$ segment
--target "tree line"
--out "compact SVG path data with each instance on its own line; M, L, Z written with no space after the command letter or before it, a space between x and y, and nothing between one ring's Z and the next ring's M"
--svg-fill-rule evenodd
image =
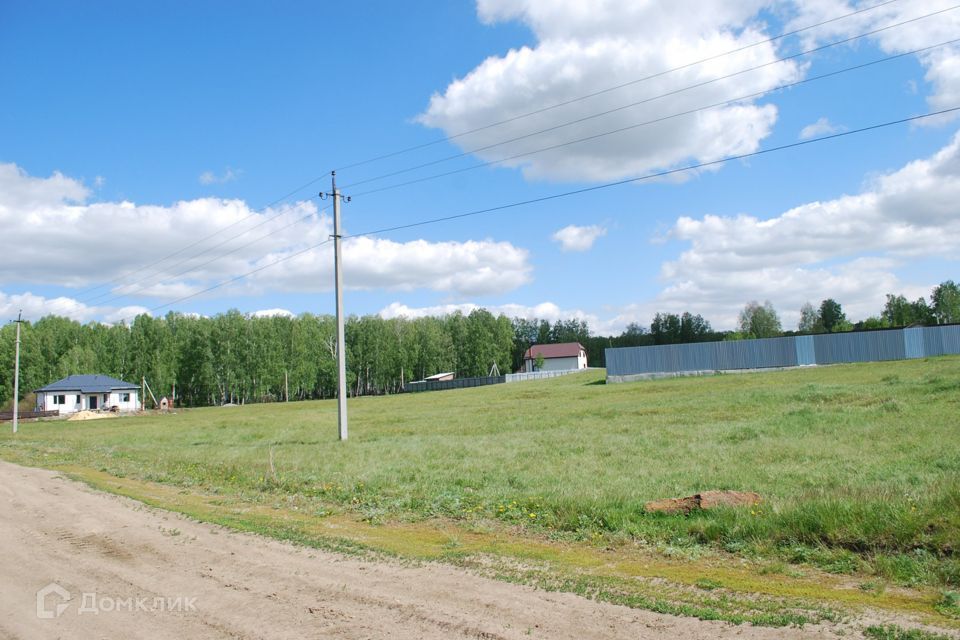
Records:
M137 383L144 377L158 397L175 395L178 404L188 406L329 398L336 394L336 328L333 316L317 315L254 317L232 310L209 318L170 312L165 317L139 316L130 324L82 323L55 315L22 324L21 369L21 400L32 391L71 374L98 373ZM377 315L353 316L346 320L347 380L350 396L397 393L408 383L441 372L452 372L458 377L487 376L495 365L502 374L522 368L524 352L534 344L579 342L585 346L590 366L605 366L605 348L711 341L960 322L960 287L948 280L934 289L929 303L923 298L910 302L901 295L888 295L882 314L851 325L839 303L832 299L802 306L797 332L783 330L778 314L770 303L749 302L742 310L736 331L714 331L707 319L691 313L656 313L648 329L634 322L616 336L594 336L583 319L555 320L498 317L483 309L437 317L385 319ZM8 407L12 396L15 325L0 327L0 407Z
M233 310L209 318L170 312L165 317L137 316L130 325L83 324L63 317L47 316L34 323L22 322L21 369L21 398L38 388L72 374L98 373L137 383L144 377L157 396L176 396L178 404L188 406L327 398L336 395L336 326L334 316L314 315L255 317ZM384 319L376 314L346 319L347 378L350 396L401 392L405 384L441 372L454 372L457 377L487 376L493 369L505 373L520 369L524 352L535 343L587 341L590 327L579 319L558 321L511 319L480 308L468 314L456 313L441 317ZM0 406L8 405L12 395L15 325L0 327Z
M853 323L848 319L841 304L832 298L824 299L817 308L807 301L800 309L800 320L796 331L784 331L777 313L768 300L762 305L755 301L748 303L740 313L737 331L728 334L725 339L765 338L787 335L826 333L949 324L960 322L960 286L951 280L946 280L932 290L929 303L923 296L912 302L902 295L888 294L881 314Z

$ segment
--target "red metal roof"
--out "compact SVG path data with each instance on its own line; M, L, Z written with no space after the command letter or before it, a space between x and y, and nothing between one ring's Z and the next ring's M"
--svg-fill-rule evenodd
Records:
M585 351L584 347L578 342L538 345L531 346L524 354L524 359L536 359L538 355L542 355L544 359L574 357L578 357L581 351Z

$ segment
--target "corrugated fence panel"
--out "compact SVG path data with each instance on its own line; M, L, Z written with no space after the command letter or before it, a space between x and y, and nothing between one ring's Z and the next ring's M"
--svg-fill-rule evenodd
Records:
M505 383L512 383L533 380L547 379L587 371L587 369L572 369L568 370L556 370L532 372L525 372L513 374L505 374Z
M953 354L960 354L960 325L801 336L755 340L668 345L625 348L610 348L605 351L608 376L628 376L632 375L784 367L804 365L895 360Z
M908 328L903 330L903 334L905 353L905 357L909 359L916 358L920 358L924 357L925 352L923 334L923 328L917 327L915 328Z
M940 327L926 327L922 329L924 346L926 356L931 356L953 354L960 354L960 324Z
M942 331L943 351L944 354L960 354L960 325L953 325L946 327L941 327Z
M409 392L434 391L461 388L466 388L505 383L506 379L505 376L492 376L488 377L462 378L445 381L430 381L409 383L404 387L404 391Z
M724 345L730 345L731 350L736 354L735 360L722 359L715 368L720 370L737 369L747 369L792 366L797 366L797 355L794 338L775 338L718 343ZM732 364L736 366L727 366Z
M816 357L813 336L809 335L795 337L795 342L797 357L797 364L805 366L816 364Z
M814 341L817 364L827 364L906 359L904 340L902 329L891 331L859 332L814 335Z
M923 331L924 352L926 356L936 356L948 353L945 349L944 340L944 332L940 331L938 327L925 327Z
M605 350L608 375L626 375L646 373L671 373L687 371L705 371L793 366L798 364L797 352L793 338L770 338L772 339L664 345L628 348L613 348Z

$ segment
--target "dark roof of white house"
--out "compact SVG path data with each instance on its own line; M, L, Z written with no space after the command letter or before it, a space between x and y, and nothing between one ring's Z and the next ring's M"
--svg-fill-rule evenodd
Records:
M69 376L63 379L36 390L37 393L46 392L58 392L103 393L118 390L137 390L139 386L104 375L82 374Z

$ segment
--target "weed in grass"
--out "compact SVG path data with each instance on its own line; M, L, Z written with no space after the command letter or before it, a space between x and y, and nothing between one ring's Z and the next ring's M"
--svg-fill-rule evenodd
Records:
M948 617L956 619L960 619L960 593L953 591L944 591L937 602L933 607L940 613Z
M857 587L862 591L870 593L880 594L884 592L885 588L885 584L882 582L874 580L861 582Z
M894 625L884 625L880 626L869 626L864 631L865 636L874 640L952 640L948 636L919 629L907 629Z
M879 409L886 413L902 413L902 405L897 400L893 399L886 399L880 404Z
M761 575L785 575L788 571L788 565L783 562L775 562L764 564L756 571Z
M757 439L759 436L759 432L752 428L748 427L741 427L736 429L723 439L724 441L735 444L746 442Z
M701 578L695 582L695 586L701 589L707 590L709 591L720 588L723 586L720 582L712 579L706 578Z

